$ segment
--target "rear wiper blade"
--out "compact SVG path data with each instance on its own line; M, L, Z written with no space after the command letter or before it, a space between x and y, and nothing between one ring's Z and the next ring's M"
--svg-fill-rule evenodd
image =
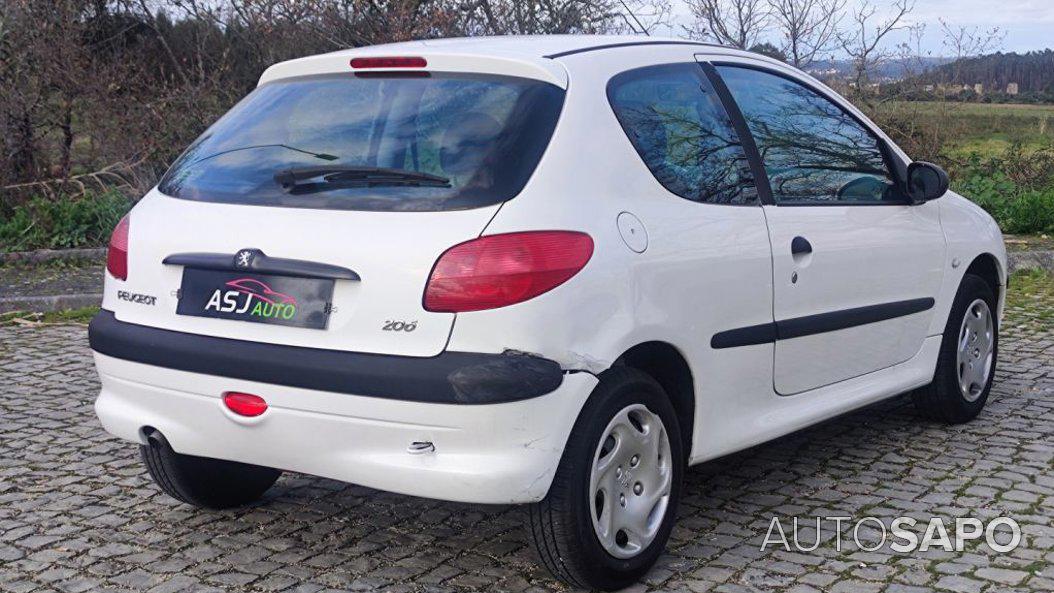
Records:
M393 184L398 185L425 185L441 187L450 187L450 179L438 175L401 169L365 166L345 166L333 165L285 169L274 174L273 179L287 191L300 190L302 186L297 182L320 179L321 183L302 184L309 187L338 183L377 185Z

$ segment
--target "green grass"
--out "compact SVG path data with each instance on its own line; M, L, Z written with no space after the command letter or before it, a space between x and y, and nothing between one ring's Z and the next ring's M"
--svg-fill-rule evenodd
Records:
M1047 330L1054 324L1054 275L1041 270L1025 270L1013 274L1010 279L1010 288L1007 292L1005 324L1024 329Z
M1029 235L1024 235L1004 234L1004 239L1008 251L1029 251L1054 250L1054 235L1049 234Z
M1037 189L1020 186L1001 174L986 175L982 173L973 173L954 178L951 188L983 208L996 220L1003 232L1014 234L1037 234L1054 232L1054 187L1050 186Z
M896 105L912 105L922 113L933 113L950 112L965 116L978 117L988 117L992 116L1011 117L1030 119L1054 117L1054 104L1005 104L964 102L948 101L944 102L936 101L902 101L890 103Z
M953 189L979 205L994 217L1005 234L1033 234L1054 233L1054 149L1048 148L1030 151L1015 143L1003 152L993 155L970 154L965 160L953 164L949 170Z
M955 160L964 160L974 153L987 157L994 156L1004 153L1016 144L1020 144L1025 151L1034 152L1048 146L1044 142L1036 141L1029 142L1013 138L1007 134L993 134L984 138L969 138L960 140L943 149L946 155Z
M111 231L132 206L132 201L117 190L96 194L88 194L75 198L62 196L54 199L40 197L12 206L0 205L0 252L89 247L101 247L107 244Z
M872 106L871 115L913 158L934 161L946 169L950 176L952 189L978 204L994 217L1005 234L1031 234L1054 233L1054 105L992 104L949 101L888 101Z
M70 323L85 324L89 322L99 310L99 306L91 306L81 308L42 313L18 311L0 314L0 326L27 324L31 325L46 324L66 324Z
M879 106L877 115L881 118L896 114L900 119L908 121L920 121L939 126L948 140L941 152L954 159L961 159L973 152L988 156L1001 153L1015 143L1031 150L1054 146L1054 105L993 104L956 102L892 101Z

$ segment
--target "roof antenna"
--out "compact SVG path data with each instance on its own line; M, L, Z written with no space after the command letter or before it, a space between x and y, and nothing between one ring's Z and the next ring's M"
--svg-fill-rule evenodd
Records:
M640 29L640 32L647 36L651 37L647 29L641 22L634 13L628 6L624 0L620 0L620 2L629 16L637 25Z

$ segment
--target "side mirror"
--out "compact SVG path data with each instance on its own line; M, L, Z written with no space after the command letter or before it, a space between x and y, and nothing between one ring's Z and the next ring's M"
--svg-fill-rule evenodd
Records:
M939 166L928 162L916 161L908 165L907 172L906 192L913 203L920 203L939 198L949 190L949 179L947 173Z

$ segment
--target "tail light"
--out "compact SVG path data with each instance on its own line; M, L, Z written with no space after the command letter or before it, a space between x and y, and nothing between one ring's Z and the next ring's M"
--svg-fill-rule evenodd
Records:
M129 221L128 215L125 215L116 226L111 236L108 249L107 260L107 269L112 276L120 280L127 280L127 273Z
M424 309L435 312L464 312L498 308L525 301L551 290L570 279L584 267L591 257L594 245L590 236L584 233L567 231L536 231L486 236L454 246L442 254L434 267L426 288L424 298Z

